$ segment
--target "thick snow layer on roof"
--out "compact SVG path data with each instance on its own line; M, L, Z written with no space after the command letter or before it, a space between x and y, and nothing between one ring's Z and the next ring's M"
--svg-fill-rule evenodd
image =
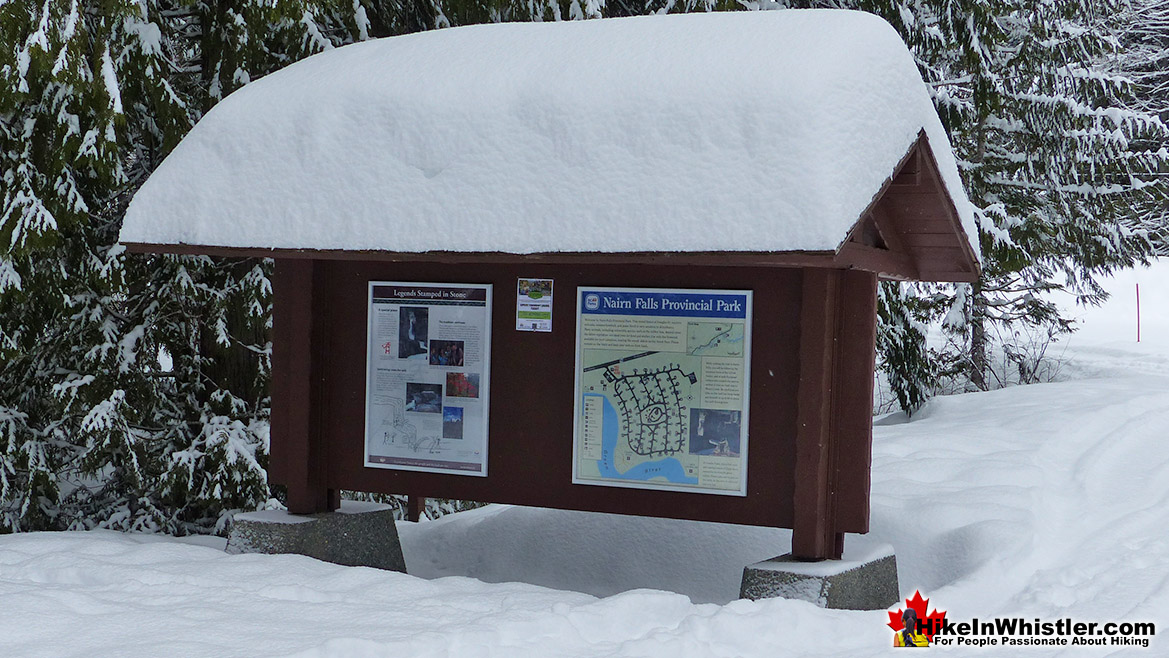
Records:
M121 238L125 242L278 248L535 252L564 251L750 251L835 250L924 128L968 235L977 235L949 143L911 56L895 31L879 18L859 12L794 10L628 18L549 24L499 24L447 29L360 43L309 58L241 89L216 106L154 173L129 206Z

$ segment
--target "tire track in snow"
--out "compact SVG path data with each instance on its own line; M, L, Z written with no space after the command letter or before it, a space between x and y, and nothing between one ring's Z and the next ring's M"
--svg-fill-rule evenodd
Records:
M1097 395L1087 410L1073 398L1051 410L1067 419L1044 452L1037 453L1035 458L1069 462L1066 468L1047 468L1038 501L1039 523L1035 526L1033 551L1016 569L1022 585L1013 601L1027 611L1049 610L1051 614L1069 614L1078 609L1113 609L1119 617L1132 612L1135 602L1163 592L1169 580L1169 545L1158 530L1169 525L1169 459L1159 447L1169 425L1169 378L1141 376L1076 383ZM1135 561L1148 562L1143 569L1132 569Z

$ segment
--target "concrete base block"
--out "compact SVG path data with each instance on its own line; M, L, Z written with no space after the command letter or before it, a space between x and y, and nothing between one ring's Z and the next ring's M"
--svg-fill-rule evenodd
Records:
M809 601L821 607L839 609L871 610L886 609L899 601L899 588L895 555L889 545L878 545L852 555L846 550L842 560L828 560L817 562L806 562L795 560L788 554L748 566L744 569L740 596L747 599L786 598Z
M233 520L226 548L227 553L299 554L342 565L371 567L402 572L407 571L391 506L381 504L343 500L341 508L335 512L307 515L295 515L282 511L266 511L236 514Z

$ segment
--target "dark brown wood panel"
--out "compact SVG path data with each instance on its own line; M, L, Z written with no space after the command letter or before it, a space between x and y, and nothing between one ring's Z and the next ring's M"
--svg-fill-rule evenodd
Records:
M702 268L633 264L608 265L460 264L318 261L330 299L328 353L324 361L327 418L324 423L329 487L426 496L791 528L795 448L796 393L800 364L798 354L802 272L796 269ZM754 290L748 491L747 497L667 492L571 484L576 288L582 285L605 286L744 289ZM372 280L468 283L494 283L488 478L364 468L364 440L367 282ZM554 331L549 334L514 331L516 280L520 276L555 279Z
M935 197L924 195L904 195L890 193L886 198L886 207L897 222L898 229L901 234L922 233L943 233L954 234L955 230L944 221L939 221L938 209Z
M927 273L946 271L963 270L963 251L960 247L938 247L925 252L919 262L923 278L928 279Z
M950 248L959 249L961 245L957 236L952 233L915 233L902 235L902 239L907 248L923 252L929 248Z
M877 293L877 278L869 272L852 271L841 274L839 303L837 313L838 340L835 346L833 429L835 433L832 488L835 498L835 529L837 533L849 532L863 533L868 531L872 433L872 384L874 376Z

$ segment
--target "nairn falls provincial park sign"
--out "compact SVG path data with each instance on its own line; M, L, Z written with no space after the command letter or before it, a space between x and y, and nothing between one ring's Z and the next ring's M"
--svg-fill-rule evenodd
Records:
M752 291L608 288L584 286L578 289L576 344L573 483L583 484L746 496Z

